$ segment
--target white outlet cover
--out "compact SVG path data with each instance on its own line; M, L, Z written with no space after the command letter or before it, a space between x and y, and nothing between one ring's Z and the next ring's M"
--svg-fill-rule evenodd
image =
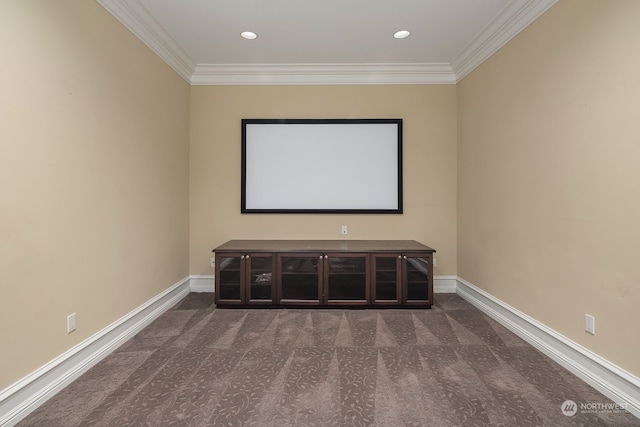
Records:
M76 314L74 313L67 316L67 333L70 333L76 330Z
M587 314L585 314L585 330L586 332L594 335L595 333L595 317Z

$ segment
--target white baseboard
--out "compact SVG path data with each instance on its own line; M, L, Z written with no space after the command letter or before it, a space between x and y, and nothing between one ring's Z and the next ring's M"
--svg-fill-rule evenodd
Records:
M214 293L214 275L190 275L190 288L191 292L195 292L200 293L205 292L209 292Z
M457 285L457 276L434 276L434 294L441 293L456 293Z
M191 292L214 292L214 275L192 275L190 278L190 288ZM434 276L434 293L456 293L457 276Z
M55 394L76 379L166 311L186 296L190 290L190 278L185 278L123 317L67 351L19 381L0 392L0 426L13 426Z
M491 317L571 372L615 402L620 404L636 417L640 418L640 379L567 338L548 327L461 278L457 278L457 293L466 300Z
M202 275L185 278L154 298L6 389L0 392L0 426L13 426L52 396L89 369L191 292L213 292L213 275ZM435 276L434 281L434 293L456 293L564 367L617 403L623 404L635 416L640 418L640 379L618 367L470 283L456 276Z

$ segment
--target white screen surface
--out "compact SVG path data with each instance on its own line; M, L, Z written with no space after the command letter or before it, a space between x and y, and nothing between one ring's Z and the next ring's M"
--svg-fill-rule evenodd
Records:
M243 136L243 212L321 212L330 211L345 212L352 211L401 212L401 148L400 120L373 120L334 120L325 122L313 121L304 124L300 120L270 123L246 121Z

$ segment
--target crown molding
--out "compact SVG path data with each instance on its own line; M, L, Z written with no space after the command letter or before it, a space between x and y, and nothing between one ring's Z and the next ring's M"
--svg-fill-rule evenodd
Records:
M512 0L502 11L451 63L452 70L456 77L456 82L460 81L467 75L528 26L559 0L532 0L520 1Z
M502 11L450 64L445 63L391 64L260 64L196 64L149 13L138 0L95 0L101 5L191 85L328 85L357 84L456 84L557 2L559 0L512 0Z
M196 64L193 61L154 18L149 13L140 2L136 1L116 0L95 0L102 6L157 55L184 79L189 82Z
M455 84L456 79L449 64L237 64L217 65L197 65L191 79L191 84L196 85L331 85L354 84Z

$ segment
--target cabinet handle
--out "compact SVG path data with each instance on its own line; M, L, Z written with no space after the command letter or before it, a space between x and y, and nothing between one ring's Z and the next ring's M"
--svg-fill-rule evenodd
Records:
M406 254L403 258L406 260L407 258Z
M401 259L403 257L400 255L398 255L398 259Z
M250 255L246 255L246 259L250 259Z
M321 255L320 254L319 259L323 259L323 256Z
M325 254L324 259L328 259L328 255L326 255Z
M245 256L243 255L242 254L240 258L242 259L240 260L243 260L245 259Z

